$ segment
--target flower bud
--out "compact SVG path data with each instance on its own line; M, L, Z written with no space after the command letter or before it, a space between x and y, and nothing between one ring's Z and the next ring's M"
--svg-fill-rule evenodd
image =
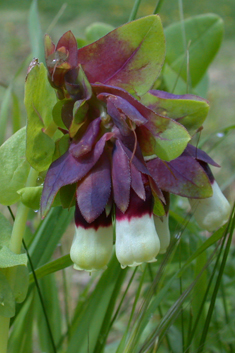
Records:
M154 216L154 222L157 233L159 238L160 244L160 249L159 253L161 254L165 253L170 243L170 239L169 222L169 214L168 214L161 217Z
M128 209L124 214L117 208L116 211L116 255L118 260L121 264L121 268L137 266L144 262L156 262L155 258L160 249L160 242L154 225L153 214L152 212L153 208L153 198L149 187L145 187L146 191L146 200L144 201L137 196L133 191L131 191L130 202Z
M111 217L112 216L106 217L105 212L100 216L93 222L89 224L84 220L77 207L75 215L75 234L70 252L71 259L74 263L74 268L77 270L85 270L90 272L106 268L112 254L113 244L113 235Z
M230 211L230 205L229 203L221 191L215 179L212 183L213 194L212 197L207 198L203 199L189 199L190 204L195 218L200 227L204 229L209 231L213 231L224 224L228 220Z

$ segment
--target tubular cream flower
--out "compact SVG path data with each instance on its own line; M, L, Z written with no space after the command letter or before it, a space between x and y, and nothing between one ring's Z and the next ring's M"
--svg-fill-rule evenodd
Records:
M159 254L161 254L165 253L170 243L170 239L169 222L169 214L166 214L165 216L159 217L154 216L154 222L157 233L159 238L160 244L160 249Z
M212 197L207 198L198 200L194 199L188 199L191 206L193 214L196 220L200 227L208 231L213 231L221 226L226 223L229 217L230 209L230 204L221 191L215 179L212 184L213 193Z
M112 227L111 216L106 217L105 212L93 222L89 224L85 221L80 212L77 205L76 207L75 216L75 233L70 253L71 260L74 262L74 268L77 270L85 270L90 272L102 269L105 269L110 259L112 254L113 244L113 235Z
M153 214L153 197L149 187L145 187L146 191L146 200L144 201L139 198L133 191L131 194L130 203L128 208L124 215L118 208L116 211L116 255L118 260L121 264L122 268L129 266L131 267L139 265L144 262L156 262L155 258L159 252L160 248L160 242L154 225Z

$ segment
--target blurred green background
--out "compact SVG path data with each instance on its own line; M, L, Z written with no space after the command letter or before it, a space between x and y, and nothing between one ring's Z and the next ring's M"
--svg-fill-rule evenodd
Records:
M202 140L211 136L204 147L206 151L210 151L211 156L222 166L222 170L214 170L218 180L230 200L234 199L235 162L233 129L225 136L223 129L228 126L235 124L235 62L234 58L235 48L234 33L235 21L235 0L183 0L184 18L210 12L220 15L224 19L225 31L224 40L219 53L209 69L210 84L207 98L212 106L202 133L198 138ZM84 29L94 22L100 21L117 26L127 22L135 0L87 0L83 1L79 0L38 0L39 15L43 33L50 33L55 43L65 31L72 30L76 37L84 37ZM28 17L31 0L0 0L0 29L1 35L0 68L0 103L8 85L24 60L30 53L30 44L28 26ZM164 27L180 19L179 6L179 0L164 0L160 12ZM23 120L26 118L23 103L24 78L26 73L26 66L15 82L14 86L21 103L20 108ZM151 14L155 8L157 1L151 0L142 0L137 18Z

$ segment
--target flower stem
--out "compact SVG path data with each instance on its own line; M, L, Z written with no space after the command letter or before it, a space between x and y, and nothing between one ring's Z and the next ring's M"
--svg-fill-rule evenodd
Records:
M23 204L21 202L18 207L16 216L15 221L13 227L12 233L9 246L10 250L15 253L18 254L21 252L22 240L25 231L28 213L29 212L29 208ZM38 176L38 171L34 170L36 169L31 168L28 177L26 185L26 187L33 186L35 186L36 180Z
M13 253L19 254L21 251L22 241L25 231L29 208L24 205L21 202L18 207L10 241L9 248ZM7 353L7 345L9 333L9 325L10 319L0 316L0 353ZM26 185L27 187L31 186L35 186L38 175L38 171L37 171L32 168L31 167L28 177ZM14 268L8 271L8 280L12 288L14 286L15 274Z

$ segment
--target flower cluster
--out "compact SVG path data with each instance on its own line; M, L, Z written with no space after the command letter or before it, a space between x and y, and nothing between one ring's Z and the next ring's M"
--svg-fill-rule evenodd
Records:
M56 121L60 130L64 135L69 137L69 145L65 152L51 164L45 179L41 203L41 211L44 217L58 192L70 192L71 205L75 198L75 235L71 250L71 257L75 268L90 271L105 268L112 254L115 233L116 255L122 267L139 265L143 262L153 262L158 254L166 251L170 241L170 234L168 225L169 193L191 198L192 208L199 198L195 211L195 216L200 226L208 230L212 230L224 223L228 219L229 205L214 180L208 165L218 166L206 153L189 144L191 138L187 129L197 129L205 118L208 110L208 103L201 98L191 95L178 96L161 91L151 89L159 74L164 60L164 36L158 16L149 16L118 28L96 42L79 49L75 38L70 31L63 35L56 47L47 34L45 41L45 50L49 79L59 98Z

